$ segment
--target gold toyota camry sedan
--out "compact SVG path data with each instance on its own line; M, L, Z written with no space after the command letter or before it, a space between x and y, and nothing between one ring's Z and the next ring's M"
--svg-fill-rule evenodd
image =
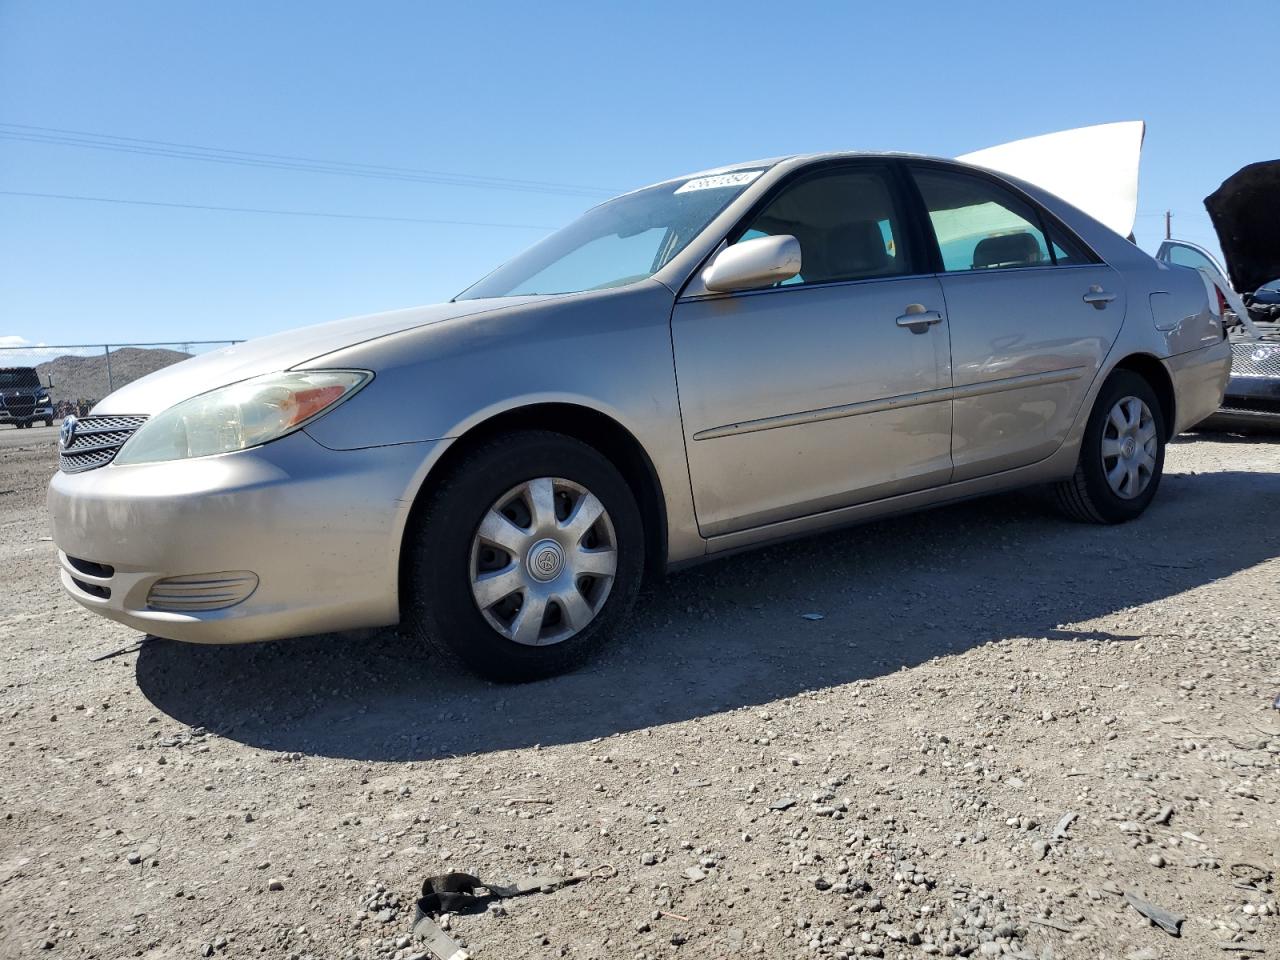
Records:
M482 674L505 681L536 678L571 668L620 626L644 575L789 537L1011 488L1051 484L1069 517L1097 524L1136 520L1158 493L1167 440L1219 408L1232 356L1214 286L1197 271L1158 262L1092 216L1032 184L959 162L905 155L840 153L739 164L661 182L600 204L446 303L336 322L261 338L180 363L120 389L61 432L61 464L48 493L64 588L85 607L150 634L184 641L226 644L404 622Z

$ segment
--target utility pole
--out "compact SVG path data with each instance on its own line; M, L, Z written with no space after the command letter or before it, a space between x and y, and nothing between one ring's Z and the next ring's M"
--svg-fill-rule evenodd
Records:
M1165 217L1165 239L1172 239L1171 228L1171 223L1172 215L1171 211L1166 210Z

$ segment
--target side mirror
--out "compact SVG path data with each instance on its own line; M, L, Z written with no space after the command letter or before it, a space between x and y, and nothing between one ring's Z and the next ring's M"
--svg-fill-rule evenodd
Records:
M767 286L791 278L800 272L802 264L801 246L794 236L776 235L744 241L724 248L702 272L701 279L707 290L713 292L731 292Z

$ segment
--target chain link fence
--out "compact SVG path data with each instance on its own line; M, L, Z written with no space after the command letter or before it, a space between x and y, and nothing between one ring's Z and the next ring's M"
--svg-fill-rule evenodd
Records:
M236 340L148 343L0 346L0 392L20 388L29 375L23 370L34 369L41 383L50 389L57 419L69 415L83 416L100 400L115 390L154 371L197 355L241 342Z

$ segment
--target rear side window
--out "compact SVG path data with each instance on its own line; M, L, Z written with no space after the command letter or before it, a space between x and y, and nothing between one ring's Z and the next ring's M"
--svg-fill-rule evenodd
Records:
M912 272L901 217L893 188L883 168L858 166L814 173L788 185L752 220L735 242L776 235L793 235L801 245L802 271L783 285L810 284L896 276Z
M1063 236L1046 237L1038 211L1011 192L983 178L960 173L915 167L912 173L924 201L940 251L944 270L948 272L1019 268L1090 262L1075 242Z

